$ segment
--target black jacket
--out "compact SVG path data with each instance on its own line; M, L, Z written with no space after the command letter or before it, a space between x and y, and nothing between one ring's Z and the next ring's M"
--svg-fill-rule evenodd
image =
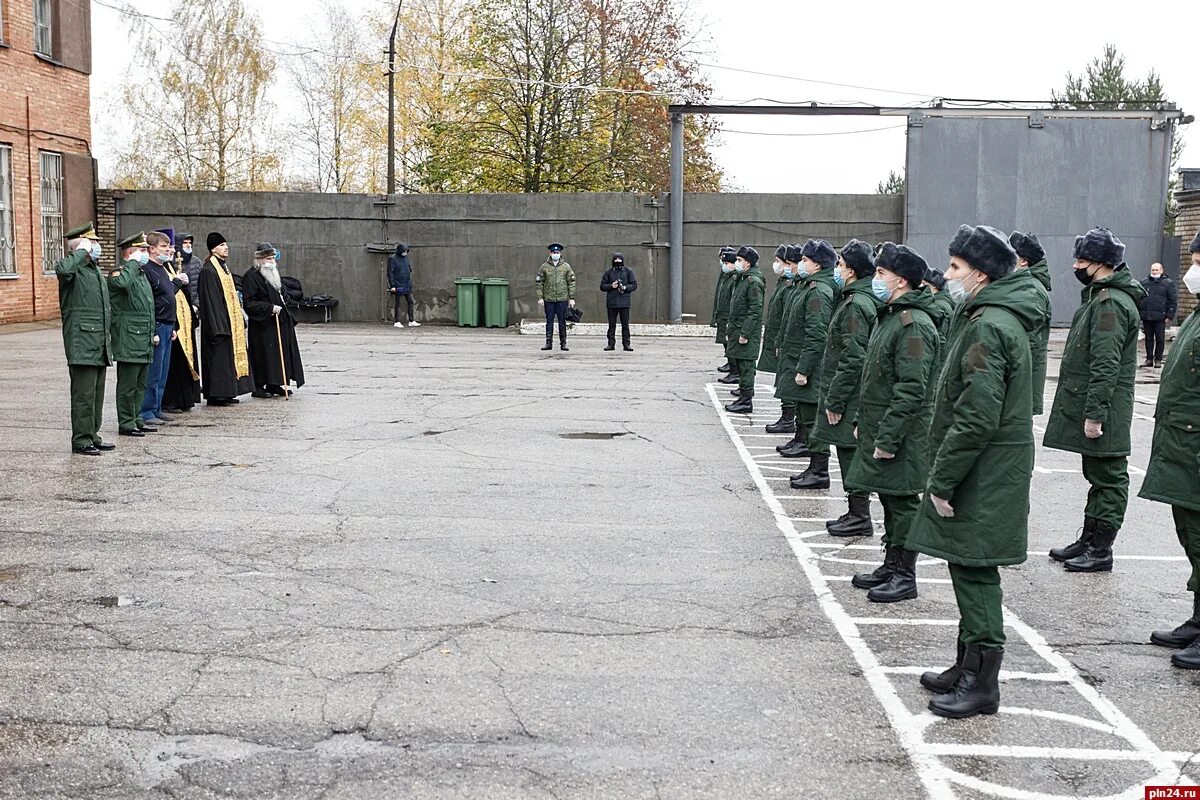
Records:
M175 294L183 285L179 279L172 281L164 267L153 260L141 267L151 286L153 292L155 309L155 320L157 324L165 324L173 326L177 325L177 312L175 298Z
M1139 282L1148 294L1139 304L1141 320L1158 322L1175 318L1177 310L1177 290L1175 282L1165 275L1155 282L1148 277Z
M606 304L608 308L629 308L631 304L631 295L637 288L637 280L632 270L626 266L609 268L601 279L600 289L606 293ZM624 292L611 286L615 280L624 287Z

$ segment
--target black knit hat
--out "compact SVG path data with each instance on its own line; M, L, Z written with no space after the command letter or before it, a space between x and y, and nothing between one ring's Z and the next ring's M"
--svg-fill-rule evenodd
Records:
M980 225L972 229L971 234L963 245L959 257L991 279L996 280L1012 272L1017 265L1017 253L1010 245L1008 239L1001 231L989 226Z
M759 258L759 254L753 247L746 245L740 247L736 253L737 257L745 259L751 266L757 265Z
M1126 246L1105 227L1090 229L1085 235L1076 237L1073 255L1075 259L1111 266L1116 266L1123 263Z
M1036 235L1031 233L1026 233L1018 231L1014 231L1009 238L1009 243L1021 259L1023 259L1032 265L1045 258L1045 253Z
M816 263L823 269L829 269L836 265L837 261L837 253L834 249L831 244L824 240L816 240L810 239L805 244L803 248L802 256L807 257Z
M1200 232L1197 232L1196 236L1192 241L1190 245L1189 252L1194 253L1200 252Z
M851 238L841 250L841 257L858 278L867 278L874 270L874 256L871 246L865 242Z
M905 279L910 287L914 289L920 286L928 269L927 263L919 253L906 245L897 245L891 242L885 242L876 258L875 265L886 269Z
M940 291L944 289L946 282L943 272L933 267L929 267L926 272L924 282Z
M776 249L774 253L774 258L782 260L786 260L785 258L788 250L788 246L784 244L780 244Z
M973 229L970 225L962 224L948 246L948 252L951 257L960 256L962 252L962 248Z
M727 263L734 263L736 260L736 250L731 247L727 246L720 249L720 261Z
M220 233L212 232L208 234L206 241L206 247L208 251L212 251L217 246L226 243L226 240Z

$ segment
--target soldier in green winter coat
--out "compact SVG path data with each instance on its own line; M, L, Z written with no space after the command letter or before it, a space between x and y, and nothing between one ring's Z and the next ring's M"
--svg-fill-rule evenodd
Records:
M935 319L939 334L940 350L944 357L946 349L948 335L956 308L955 300L945 291L946 279L942 271L930 266L926 273L924 284L933 294L938 315Z
M765 281L757 265L760 256L752 246L742 246L737 252L736 266L738 274L731 296L729 319L727 325L728 356L738 371L739 379L739 395L735 401L725 407L728 412L749 414L753 413L753 399L756 373L755 364L761 345L763 306Z
M999 702L998 676L1005 642L999 566L1022 563L1027 557L1029 495L1034 459L1032 420L1032 360L1028 336L1040 326L1045 316L1036 280L1026 271L1015 271L1017 256L1004 233L988 226L977 226L945 273L955 294L963 296L964 320L949 343L936 393L931 431L932 460L921 510L907 538L909 548L947 561L960 614L955 665L940 673L924 673L921 684L938 693L928 704L934 714L956 718L996 713Z
M1044 397L1047 369L1047 356L1051 325L1050 297L1051 285L1050 273L1043 249L1036 235L1017 231L1011 234L1009 241L1018 256L1018 269L1027 269L1039 284L1041 301L1045 308L1045 318L1031 339L1031 344L1033 363L1033 412L1036 417L1044 412Z
M781 278L768 306L768 319L758 368L775 373L779 372L779 341L785 315L796 293L801 273L799 266L802 248L797 245L781 245L782 254ZM766 424L765 431L770 434L781 434L794 433L796 429L795 407L781 401L781 414L777 422ZM777 374L774 385L778 386Z
M72 451L81 455L96 456L116 446L104 442L99 434L102 418L107 366L111 366L112 346L109 336L110 312L107 285L98 265L101 249L92 222L67 231L65 238L70 252L53 266L59 283L59 296L63 339L70 378L72 436Z
M797 428L803 425L808 434L807 443L794 445L778 451L785 458L809 456L810 461L806 470L790 477L790 487L803 490L829 488L829 443L812 437L817 423L821 370L830 322L840 289L836 273L838 252L825 240L809 240L802 251L801 268L808 276L805 289L792 305L791 326L803 326L803 340L795 360L789 364L781 362L781 373L786 367L792 374L791 385L795 391Z
M734 265L736 261L736 249L727 246L721 248L719 259L721 273L716 283L711 324L716 330L715 341L722 347L723 353L727 347L726 332L732 288L737 276ZM732 364L727 357L725 364L718 368L718 372L729 374L732 370ZM726 383L735 383L737 380L733 380Z
M876 257L872 290L884 304L867 348L856 425L858 447L846 483L862 490L878 492L884 512L884 563L873 571L854 575L852 585L869 590L868 599L874 602L895 602L917 597L916 552L907 547L907 537L919 507L919 493L925 489L929 460L928 443L939 342L934 316L936 309L932 293L921 287L928 265L920 254L909 247L886 242Z
M764 318L764 329L762 347L756 366L758 372L775 373L777 368L777 354L775 348L775 339L781 323L782 299L784 290L790 284L790 279L785 277L786 258L789 246L781 244L777 248L774 255L772 270L777 279L767 304L767 308Z
M563 244L551 243L548 247L548 258L541 267L536 279L538 304L544 308L546 319L546 342L542 351L552 350L554 322L557 317L560 345L560 350L569 351L566 342L566 320L568 308L575 308L575 297L576 277L569 263L562 258Z
M149 247L140 231L118 242L121 265L107 278L112 307L111 336L113 347L113 358L117 363L117 381L116 400L119 435L139 437L158 429L142 420L140 410L146 387L149 367L157 337L154 331L154 300L151 286L142 268L149 260Z
M1172 630L1155 630L1150 638L1154 644L1179 650L1171 659L1173 666L1200 671L1200 470L1196 467L1200 459L1200 379L1195 368L1200 361L1200 315L1192 313L1182 325L1168 354L1161 377L1155 415L1155 427L1149 465L1139 496L1146 499L1171 504L1178 539L1192 567L1187 589L1192 593L1193 613L1190 619ZM1190 244L1192 264L1181 282L1194 294L1200 294L1200 232Z
M1122 524L1127 505L1129 484L1127 458L1129 454L1140 317L1138 303L1147 293L1132 276L1123 262L1125 247L1109 230L1098 227L1075 239L1075 275L1084 285L1081 305L1073 317L1061 365L1057 389L1044 438L1046 447L1078 453L1082 456L1082 473L1090 485L1082 533L1074 543L1050 550L1050 556L1075 573L1112 570L1112 546Z
M858 411L863 369L869 339L878 319L881 303L874 295L870 278L875 271L873 251L867 243L852 238L841 250L834 277L841 288L839 301L830 322L822 362L816 427L809 440L835 446L848 502L848 511L835 520L825 522L829 534L835 536L857 536L872 535L874 530L870 512L869 492L850 486L846 481L858 445L853 433L853 423Z

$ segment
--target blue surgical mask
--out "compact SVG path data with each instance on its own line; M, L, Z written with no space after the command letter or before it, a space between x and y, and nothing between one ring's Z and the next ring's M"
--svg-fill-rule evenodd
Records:
M794 278L795 274L791 266L785 265L782 273L784 278L788 280L792 280Z
M92 241L90 253L93 261L97 262L100 260L102 253L102 248L99 242Z
M888 289L886 280L876 277L872 279L872 290L875 296L882 302L888 302L894 290Z
M185 255L192 255L193 249L191 245L186 244L182 246L182 253Z
M833 272L833 278L836 285L840 288L845 287L845 280L840 271L835 268Z
M149 253L145 251L138 251L134 256L134 260L139 264L145 266L149 261Z
M734 270L734 266L724 261L721 266L722 272L726 274L732 273Z

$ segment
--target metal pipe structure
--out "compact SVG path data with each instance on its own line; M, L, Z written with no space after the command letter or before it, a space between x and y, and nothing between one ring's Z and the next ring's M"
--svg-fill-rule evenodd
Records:
M388 58L388 99L387 192L389 196L395 194L396 189L395 170L395 101L394 97L395 63L395 42L403 0L397 3L394 23L389 37Z
M682 113L672 113L670 118L671 136L670 168L671 172L669 201L670 227L669 231L670 243L669 257L670 277L669 310L670 320L674 323L682 323L683 289L683 209L684 204L683 179L684 118Z

